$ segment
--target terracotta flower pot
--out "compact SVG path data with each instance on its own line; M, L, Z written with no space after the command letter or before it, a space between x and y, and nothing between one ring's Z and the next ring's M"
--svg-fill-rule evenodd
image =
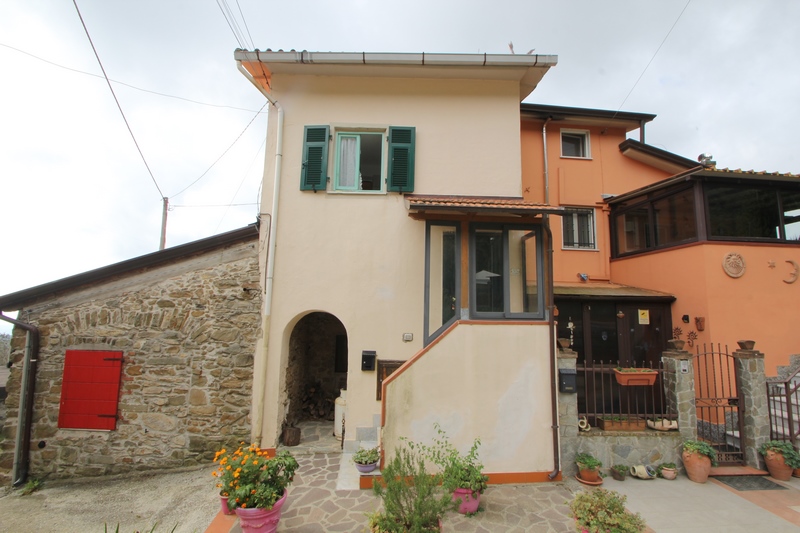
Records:
M771 477L783 481L789 481L792 475L793 470L791 466L786 465L782 454L768 449L764 457L767 468Z
M666 468L662 468L661 474L663 478L668 480L672 480L676 479L677 475L677 471L676 469L668 468L664 467Z
M697 453L691 453L684 451L682 455L683 464L686 469L689 479L698 483L704 483L706 482L711 469L711 459L705 455Z
M476 513L479 507L481 493L471 491L470 489L460 488L456 488L452 496L452 500L455 502L460 499L460 503L457 511L462 514L472 514Z
M595 468L591 469L584 469L579 467L579 475L582 480L591 483L596 482L601 480L600 476L599 469Z

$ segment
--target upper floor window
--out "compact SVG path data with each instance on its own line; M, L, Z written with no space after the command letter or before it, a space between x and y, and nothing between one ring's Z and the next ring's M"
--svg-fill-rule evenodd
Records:
M334 190L353 191L363 191L382 190L384 182L383 173L383 163L384 134L380 132L336 132L336 148Z
M587 158L591 157L589 138L589 132L585 130L571 130L561 129L561 157Z
M334 168L331 190L347 192L383 191L402 192L414 192L415 127L340 128L335 129ZM331 140L330 125L304 126L304 136L300 190L326 191L330 180L328 151Z
M752 186L732 186L708 182L705 186L709 217L709 239L732 238L762 239L796 241L800 240L800 190L782 190L775 187Z
M585 249L595 249L595 232L592 209L577 209L566 212L562 217L563 248Z

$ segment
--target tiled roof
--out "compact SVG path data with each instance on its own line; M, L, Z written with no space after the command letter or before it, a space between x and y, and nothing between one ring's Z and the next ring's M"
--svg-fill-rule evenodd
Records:
M758 176L772 176L785 177L800 178L799 174L786 173L762 171L735 169L724 168L708 167L702 170L709 172L728 173L744 174Z
M412 194L405 197L409 211L419 212L442 211L448 211L464 213L507 214L516 215L533 215L543 213L559 213L563 211L562 207L525 201L522 197L463 196L451 195L420 195Z

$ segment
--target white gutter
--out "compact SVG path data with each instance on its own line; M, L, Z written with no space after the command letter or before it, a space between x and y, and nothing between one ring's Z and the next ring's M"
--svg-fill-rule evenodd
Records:
M270 217L267 258L266 263L266 275L264 299L264 325L263 330L265 354L267 354L270 334L270 323L274 276L276 240L276 232L278 217L279 197L282 168L282 155L284 110L278 102L257 82L243 66L241 60L237 60L238 69L267 99L278 111L276 139L275 172L272 207ZM259 381L254 381L254 389L253 393L257 399L256 411L253 415L253 442L262 445L263 424L264 416L267 373L267 358L265 357L263 364L263 372Z
M342 52L282 51L252 51L239 49L234 52L236 61L262 61L262 55L268 57L270 63L332 64L336 65L357 64L388 65L468 66L511 67L549 67L557 65L557 55L537 55L487 54L407 53Z

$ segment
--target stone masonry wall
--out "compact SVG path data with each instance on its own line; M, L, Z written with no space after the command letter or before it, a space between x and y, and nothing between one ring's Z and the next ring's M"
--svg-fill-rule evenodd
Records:
M259 332L261 299L256 240L252 240L164 266L96 284L21 310L18 318L40 328L41 342L35 391L29 475L38 478L56 478L99 475L189 466L209 461L221 445L249 439L253 356ZM65 350L122 350L124 359L116 431L63 430L57 427ZM7 415L0 441L0 481L10 481L18 416L25 332L16 328L12 340L12 366L8 382Z

